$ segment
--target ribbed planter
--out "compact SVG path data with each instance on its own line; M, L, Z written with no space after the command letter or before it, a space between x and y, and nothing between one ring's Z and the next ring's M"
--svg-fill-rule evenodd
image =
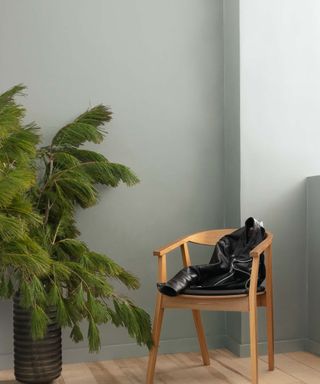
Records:
M35 341L32 339L30 326L31 322L31 316L30 312L24 309L19 306L19 296L14 296L14 369L16 380L25 383L50 383L60 376L62 367L62 354L61 329L56 322L56 312L55 308L48 310L47 314L50 318L50 322L44 339Z

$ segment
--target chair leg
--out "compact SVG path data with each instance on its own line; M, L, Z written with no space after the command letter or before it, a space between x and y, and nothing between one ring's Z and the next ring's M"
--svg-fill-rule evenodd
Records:
M152 335L154 344L149 353L149 358L148 362L147 373L146 384L153 384L155 368L160 337L162 322L163 321L164 309L162 306L162 296L159 292L157 295L157 300L154 319Z
M267 329L268 351L268 366L270 371L274 371L274 331L273 310L273 305L272 290L269 294L267 290L266 303L266 309L267 325Z
M205 334L202 323L200 311L198 310L192 310L193 317L198 337L199 343L200 348L204 365L210 365L210 359L208 350L205 337Z
M256 305L255 305L250 308L249 314L250 324L250 340L251 362L251 366L252 384L258 384L258 359L257 338L257 309Z

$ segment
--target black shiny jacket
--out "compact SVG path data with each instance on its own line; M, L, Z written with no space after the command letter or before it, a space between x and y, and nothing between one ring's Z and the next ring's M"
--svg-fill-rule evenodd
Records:
M197 265L186 267L181 270L171 279L165 283L159 283L158 288L160 292L169 296L175 296L182 293L187 289L206 290L225 290L248 289L250 284L250 277L252 261L252 257L250 257L250 251L262 241L265 237L265 230L258 221L251 217L245 221L245 226L238 229L232 233L221 238L216 244L209 264ZM264 255L261 255L260 260L258 282L258 288L265 279L265 274Z

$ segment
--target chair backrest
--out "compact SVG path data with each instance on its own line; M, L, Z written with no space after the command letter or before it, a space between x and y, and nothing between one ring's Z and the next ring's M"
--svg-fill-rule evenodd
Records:
M167 281L166 254L180 247L184 267L192 265L189 250L188 243L211 246L215 245L222 237L236 231L233 229L228 229L223 229L209 230L196 233L190 235L179 239L153 252L154 256L158 256L158 282L163 282ZM271 247L273 235L269 232L266 232L266 238L255 249L259 254L267 248L268 248L268 255L266 264L267 270L267 285L270 285L272 280L272 252Z
M189 242L202 245L214 245L224 236L229 234L236 230L234 229L220 229L216 230L209 230L196 233L189 236L187 240Z

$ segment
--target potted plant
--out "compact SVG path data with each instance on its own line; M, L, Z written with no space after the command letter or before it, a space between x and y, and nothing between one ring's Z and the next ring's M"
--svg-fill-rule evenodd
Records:
M139 181L136 175L126 166L109 161L105 156L97 152L83 148L85 142L101 143L105 135L104 124L111 121L111 110L103 105L95 106L82 114L59 130L48 145L34 150L39 140L34 125L23 126L21 122L25 110L16 104L13 98L24 89L18 85L0 97L0 123L1 133L4 120L10 137L18 143L21 151L21 160L15 161L13 153L8 156L4 149L13 147L18 150L15 145L5 143L8 138L0 136L0 157L9 168L23 167L23 172L28 172L28 179L19 189L20 198L27 202L29 213L24 217L23 212L15 214L18 218L23 234L15 233L15 237L7 237L1 231L1 216L0 221L0 236L3 243L7 238L15 247L22 235L31 242L26 249L31 255L21 259L10 258L6 265L0 259L2 297L14 297L15 373L18 380L31 383L48 382L59 376L61 369L61 327L71 327L71 339L78 342L84 339L81 323L85 320L88 324L87 334L90 352L98 351L100 347L99 324L111 322L116 326L124 326L139 344L152 345L150 318L148 314L129 299L116 293L111 283L114 278L130 289L137 289L139 285L138 279L107 256L93 251L80 239L75 219L76 208L87 208L97 203L99 195L97 184L116 188L121 181L131 187ZM17 202L12 199L2 207L7 210ZM15 138L16 130L29 137L23 139ZM0 205L2 192L5 188L0 180ZM36 169L37 181L33 183ZM31 263L36 259L36 267Z

